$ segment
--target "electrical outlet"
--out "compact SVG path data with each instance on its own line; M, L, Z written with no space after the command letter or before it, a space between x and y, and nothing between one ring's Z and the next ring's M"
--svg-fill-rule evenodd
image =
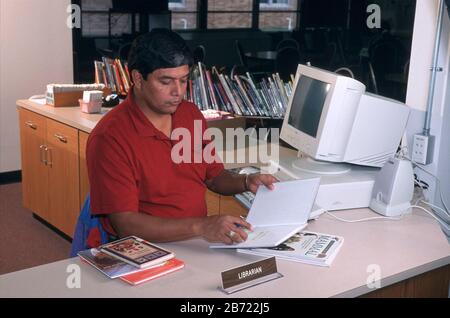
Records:
M434 143L435 137L428 135L428 136L421 134L414 135L412 153L412 157L411 159L415 162L423 165L427 165L431 163L433 158L434 147Z

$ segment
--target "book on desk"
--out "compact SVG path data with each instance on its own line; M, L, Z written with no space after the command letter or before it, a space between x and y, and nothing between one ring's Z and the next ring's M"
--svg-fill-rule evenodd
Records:
M344 238L339 236L328 234L306 231L302 231L293 235L289 239L277 246L272 248L237 249L237 252L267 257L275 256L276 258L286 260L304 263L313 265L329 267L335 258L343 244Z
M104 245L98 248L94 248L79 252L78 255L83 262L90 265L111 279L119 278L124 281L132 285L137 285L157 278L183 268L185 263L182 260L175 258L173 253L162 249L152 244L145 241L146 245L141 249L137 248L142 245L142 240L136 241L137 237L127 237ZM105 247L109 248L120 245L123 251L124 242L128 250L130 246L138 247L130 253L136 255L152 255L156 257L149 262L143 268L141 264L133 264L124 260L123 255L119 257L114 253L103 253ZM131 256L127 253L127 259Z
M274 190L270 190L265 187L259 187L258 191L256 195L247 217L247 222L253 225L253 230L247 232L248 236L247 241L231 245L216 243L210 245L210 248L250 248L273 247L277 246L306 227L309 217L319 186L320 178L311 178L313 179L295 180L277 183Z

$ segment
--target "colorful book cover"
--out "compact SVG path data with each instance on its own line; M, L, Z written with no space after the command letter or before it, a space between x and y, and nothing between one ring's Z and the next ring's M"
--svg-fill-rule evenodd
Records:
M99 250L109 255L140 268L146 268L163 262L174 257L173 253L149 242L134 236L130 236L116 241L105 244L99 247Z
M126 263L111 256L101 252L97 248L87 250L78 252L78 256L82 259L81 260L89 264L101 272L108 277L112 279L125 275L133 273L142 270L134 266Z
M185 265L183 261L176 258L172 258L164 263L163 265L154 267L147 269L131 274L120 277L120 279L132 285L136 285L144 283L162 276L173 272L183 268Z

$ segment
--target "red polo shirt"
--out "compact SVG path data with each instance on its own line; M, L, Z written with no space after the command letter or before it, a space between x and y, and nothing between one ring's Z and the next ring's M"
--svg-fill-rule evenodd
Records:
M93 214L107 214L127 211L145 213L154 216L172 218L200 217L207 215L205 196L206 187L204 182L219 175L224 168L221 162L207 163L203 160L198 163L175 163L171 157L171 150L178 142L171 140L155 127L145 116L135 103L130 92L126 100L108 113L101 119L89 136L87 147L87 162L90 185L91 209ZM206 122L202 114L194 104L183 101L172 116L172 129L185 128L194 136L194 120L201 121L202 133L206 128ZM112 232L108 221L105 228ZM202 141L203 148L207 144L207 140Z

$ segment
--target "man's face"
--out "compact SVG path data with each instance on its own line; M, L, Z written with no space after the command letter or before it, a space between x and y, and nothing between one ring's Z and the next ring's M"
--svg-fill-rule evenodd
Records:
M189 68L187 64L176 68L164 68L155 70L147 76L147 80L141 80L139 85L135 86L144 100L147 107L152 111L158 114L170 114L174 113L181 102L186 92L189 73Z

